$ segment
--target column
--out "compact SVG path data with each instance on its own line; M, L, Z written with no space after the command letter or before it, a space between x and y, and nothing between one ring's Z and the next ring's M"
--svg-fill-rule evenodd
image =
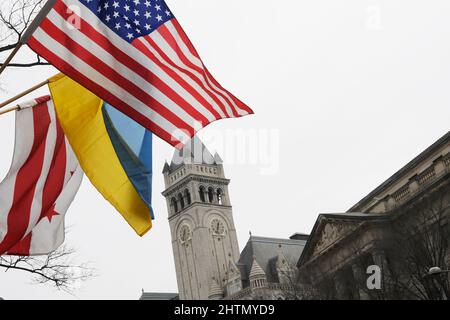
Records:
M341 300L345 300L348 299L347 294L346 285L346 281L344 275L345 274L341 271L337 271L334 276L334 281L337 298L337 299Z
M370 300L370 297L366 291L366 274L362 266L357 262L352 265L352 269L353 275L357 284L358 291L360 300Z
M391 275L389 269L388 263L386 258L385 251L381 249L377 249L372 252L372 254L373 260L375 264L381 268L381 273L382 271L381 277L382 280L381 283L383 287L391 278Z
M199 187L199 185L197 183L191 182L190 188L191 192L191 198L192 202L200 202Z

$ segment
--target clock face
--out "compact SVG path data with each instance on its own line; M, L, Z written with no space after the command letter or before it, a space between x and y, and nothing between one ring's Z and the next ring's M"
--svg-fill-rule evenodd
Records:
M225 227L224 222L220 219L216 218L211 221L211 227L210 225L211 230L214 235L223 235L225 232Z
M192 235L192 233L190 227L187 225L182 225L179 231L179 239L181 243L184 243L190 240Z

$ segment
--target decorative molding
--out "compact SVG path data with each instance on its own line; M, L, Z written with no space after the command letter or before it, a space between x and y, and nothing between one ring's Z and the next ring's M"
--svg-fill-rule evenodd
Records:
M177 183L171 186L161 193L165 197L170 196L170 194L179 191L180 189L184 189L188 183L192 181L218 185L223 186L228 186L230 182L230 179L222 178L207 177L194 174L190 174L183 179L185 180L181 180Z
M447 154L447 155L443 157L443 162L446 167L450 167L450 153Z
M416 195L424 191L431 185L438 181L443 177L450 173L450 153L448 153L443 156L438 157L430 166L412 176L406 183L385 196L378 198L375 195L372 200L366 206L363 211L368 213L375 212L380 212L379 206L380 204L384 205L383 213L388 213L404 204Z
M440 157L439 154L435 160L441 159L447 168L449 168L450 158L450 153L448 152L450 144L450 131L430 146L402 168L356 204L349 209L348 212L366 212L372 208L368 205L373 201L374 198L380 197L384 194L401 179L408 175L413 175L413 171L421 165L429 161L431 157L436 156L440 151L441 155ZM441 154L445 152L447 154Z
M226 205L222 205L215 203L206 203L198 201L194 201L196 202L192 202L189 206L187 206L182 210L177 213L174 214L169 216L168 220L170 221L181 215L185 212L192 208L192 207L196 205L199 206L211 207L224 208L231 209L232 207L233 206Z
M319 255L327 249L353 231L360 226L363 222L353 222L342 220L334 220L330 221L327 221L325 225L322 229L320 233L320 237L316 240L315 247L311 255L310 259L315 256Z

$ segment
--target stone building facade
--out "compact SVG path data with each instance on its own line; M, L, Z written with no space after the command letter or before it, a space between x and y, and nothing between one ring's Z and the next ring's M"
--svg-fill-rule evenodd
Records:
M191 143L181 150L176 150L170 165L166 164L163 171L166 189L163 193L167 200L167 205L169 213L169 220L174 258L176 268L180 299L207 299L209 295L211 286L225 278L230 262L238 261L239 251L228 188L229 180L225 178L224 172L219 155L212 156L198 138L194 138Z
M392 299L416 299L439 298L444 290L448 292L449 279L445 274L438 284L426 279L429 268L436 266L450 270L450 133L448 133L414 159L345 213L319 215L306 246L298 262L299 272L304 281L316 288L322 289L322 297L342 299L373 299L377 298ZM367 269L370 265L379 266L382 271L382 289L378 290L368 290L366 280L368 276ZM407 283L418 288L413 290Z
M163 171L166 189L163 193L167 202L173 251L180 299L184 300L213 299L269 299L280 298L289 285L286 277L295 275L296 263L306 242L305 235L296 235L290 239L276 239L251 236L244 250L240 253L234 222L230 195L228 188L230 180L225 177L222 161L218 154L212 155L199 139L195 137L181 150L176 150L171 163L166 163ZM143 297L160 297L160 294L145 293Z
M182 151L176 151L170 164L166 163L164 170L166 189L163 193L167 200L179 294L144 293L142 299L162 298L251 300L256 299L436 299L444 297L450 298L450 274L443 274L436 278L429 278L428 270L432 267L450 268L450 131L419 155L345 213L332 213L319 215L310 235L297 234L287 239L250 236L245 248L240 253L233 219L232 204L228 189L230 181L225 176L221 159L217 154L213 156L196 137ZM381 288L373 290L367 287L368 269L371 265L381 269Z

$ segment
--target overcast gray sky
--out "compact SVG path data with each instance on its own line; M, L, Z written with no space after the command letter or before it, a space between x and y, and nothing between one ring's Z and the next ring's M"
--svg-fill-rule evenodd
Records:
M450 2L445 0L422 1L414 0L318 0L314 1L294 0L167 0L168 4L195 45L206 64L219 81L254 109L256 116L217 122L203 130L203 134L214 133L208 140L207 146L223 157L227 177L231 179L230 194L241 250L248 239L248 232L261 236L287 237L296 232L310 232L318 213L345 211L428 146L449 130L450 116ZM155 137L154 152L154 228L143 238L137 237L119 214L100 196L86 178L68 214L67 221L71 228L66 243L77 248L77 258L81 262L89 261L97 269L98 277L86 282L72 296L43 285L30 285L30 276L19 272L0 273L0 295L7 299L66 299L75 298L98 299L138 299L143 288L147 291L177 291L165 201L161 194L163 187L162 169L165 159L171 159L173 148ZM2 100L31 86L56 73L51 67L30 69L10 69L1 76L0 81L6 92L0 92ZM239 130L258 133L259 160L237 163L230 134ZM0 176L5 177L11 161L14 137L14 115L0 116ZM17 61L30 56L28 50L23 50ZM44 89L30 96L34 97L47 93ZM265 133L272 141L265 145ZM225 134L225 144L219 133Z

